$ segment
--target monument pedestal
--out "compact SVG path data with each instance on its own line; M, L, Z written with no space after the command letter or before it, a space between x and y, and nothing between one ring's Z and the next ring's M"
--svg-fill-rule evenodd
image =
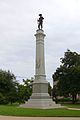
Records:
M43 30L37 30L35 35L36 37L36 62L35 75L35 79L33 83L33 89L32 94L29 100L23 105L21 105L21 107L30 108L39 108L46 109L53 108L62 107L58 104L55 104L55 102L53 102L48 93L48 82L46 80L45 69L45 65L44 50L44 39L45 35Z

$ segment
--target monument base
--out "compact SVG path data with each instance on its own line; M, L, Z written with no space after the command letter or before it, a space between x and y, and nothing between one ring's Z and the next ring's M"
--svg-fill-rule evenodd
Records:
M20 105L20 107L27 108L33 108L44 109L48 109L59 108L63 107L59 104L57 104L53 101L52 100L51 98L46 98L48 99L29 99L29 101L24 104Z
M55 102L54 102L50 99L30 99L29 101L22 105L20 105L20 107L27 108L32 108L45 109L57 108L61 108L62 106L59 104L55 104Z
M24 104L20 105L20 107L27 108L32 108L47 109L56 108L63 107L59 104L56 104L53 100L52 102L52 98L49 96L48 91L48 82L45 80L46 81L42 80L44 81L42 84L41 80L39 83L35 81L34 80L33 87L33 92L29 100L27 100L29 101Z

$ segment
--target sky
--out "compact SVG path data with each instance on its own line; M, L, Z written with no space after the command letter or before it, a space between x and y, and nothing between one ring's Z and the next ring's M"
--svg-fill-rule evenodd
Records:
M16 77L17 75L17 80L21 81L24 77L25 79L29 78L34 77L35 73L35 50L36 46L35 45L36 39L34 35L36 33L37 27L37 20L39 16L37 15L42 14L44 18L43 27L44 33L46 34L45 41L45 58L46 74L46 78L51 84L51 86L53 82L52 77L52 75L60 65L60 58L64 56L64 52L66 52L68 48L69 49L74 52L80 53L80 0L0 0L0 69L7 70L5 71L10 70Z

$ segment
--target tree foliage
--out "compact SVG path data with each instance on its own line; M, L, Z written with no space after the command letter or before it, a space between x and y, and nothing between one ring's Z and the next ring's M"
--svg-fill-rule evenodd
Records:
M9 71L7 72L7 71L0 70L0 96L2 96L1 98L3 99L3 104L5 100L5 103L9 103L9 102L12 102L12 94L16 94L16 85L17 84L15 78L14 74ZM4 98L4 99L3 98Z
M57 86L56 84L56 88L59 94L61 95L68 96L69 94L72 95L73 103L76 101L76 95L80 93L80 56L79 54L75 52L72 52L69 50L68 49L66 53L65 51L64 58L61 58L61 63L62 63L59 68L57 68L55 73L53 74L53 78L54 82L57 81L58 81Z
M30 97L32 93L32 86L33 80L28 79L26 80L23 79L23 84L18 84L18 101L19 103L23 102L23 104L26 100L27 102Z
M11 103L11 104L15 102L17 102L21 103L26 101L30 98L32 91L32 84L33 80L28 80L30 79L24 80L23 79L23 84L18 83L14 74L9 71L0 70L0 104L6 104Z

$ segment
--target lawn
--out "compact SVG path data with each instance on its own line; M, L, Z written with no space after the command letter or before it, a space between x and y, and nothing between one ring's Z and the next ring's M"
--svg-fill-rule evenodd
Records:
M0 115L15 116L26 116L30 117L28 116L33 117L33 116L36 117L45 117L43 116L50 117L60 117L58 116L63 117L80 117L80 110L69 110L65 108L61 108L51 109L37 109L25 108L21 108L14 106L5 106L7 105L3 106L5 105L0 105Z

